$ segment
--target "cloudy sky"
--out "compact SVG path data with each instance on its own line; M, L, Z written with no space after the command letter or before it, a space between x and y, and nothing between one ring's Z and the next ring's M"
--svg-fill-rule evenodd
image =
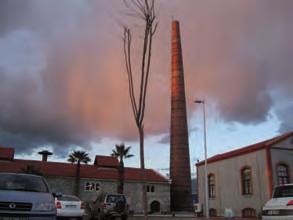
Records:
M30 157L31 154L37 158L37 150L46 148L55 152L52 160L62 160L74 149L83 149L89 152L92 157L96 154L109 155L114 145L123 142L131 146L135 156L126 163L131 166L138 166L138 135L132 115L128 93L127 77L123 60L122 24L127 24L133 31L135 42L133 53L135 58L140 57L143 26L140 21L132 17L127 16L128 12L122 0L22 0L0 0L0 145L14 147L18 156ZM284 132L293 130L293 46L292 42L293 36L293 1L289 0L276 1L272 0L225 0L221 1L205 0L156 0L156 6L159 25L154 40L151 72L145 122L146 144L146 167L167 168L169 164L170 90L170 28L172 19L180 20L184 61L190 143L191 163L203 158L202 145L202 115L201 106L194 105L192 100L205 98L206 102L208 125L209 156L269 138Z

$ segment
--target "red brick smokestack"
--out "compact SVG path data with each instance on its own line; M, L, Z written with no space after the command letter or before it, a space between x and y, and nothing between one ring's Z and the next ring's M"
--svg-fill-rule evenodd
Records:
M188 211L192 210L191 185L190 162L189 150L188 133L186 110L185 88L184 83L184 75L182 54L180 34L179 23L178 21L172 21L172 64L171 69L172 73L171 104L171 138L170 145L171 143L170 156L170 167L171 189L171 209L174 211Z

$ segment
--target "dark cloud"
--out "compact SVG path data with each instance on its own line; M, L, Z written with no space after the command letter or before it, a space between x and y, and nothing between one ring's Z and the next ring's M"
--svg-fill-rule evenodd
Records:
M25 1L9 0L1 0L0 5L0 144L17 147L19 152L50 145L61 155L71 146L90 147L92 142L97 142L104 137L116 137L124 141L137 139L137 134L129 103L127 81L124 68L122 49L120 18L124 18L122 1L87 1L65 0L61 2L56 0L45 1L29 0ZM292 100L293 64L291 60L293 49L291 42L293 36L292 15L293 2L284 0L280 3L275 1L263 0L258 1L228 0L224 2L184 0L158 0L159 18L159 27L154 43L152 73L150 80L145 123L146 135L169 133L170 103L170 24L172 16L180 20L184 58L187 97L189 109L194 109L193 99L205 97L209 102L214 104L221 118L228 122L239 122L245 124L254 124L267 120L270 112L274 111L280 120L282 132L292 128L291 105L280 104ZM138 22L133 20L135 31L141 30ZM140 51L136 48L134 54L136 60ZM133 43L139 43L141 36L134 35L137 40ZM161 143L170 142L167 135Z
M27 20L30 13L29 14L30 8L30 3L27 1L7 0L2 0L0 3L0 36L6 33L7 32L14 30L17 28L21 28L25 25L27 24Z

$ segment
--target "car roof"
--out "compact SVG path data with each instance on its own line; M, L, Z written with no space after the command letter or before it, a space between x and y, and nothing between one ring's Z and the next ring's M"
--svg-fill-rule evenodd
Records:
M65 197L69 198L73 198L79 200L81 203L82 200L77 196L75 195L63 194L59 197L55 197L55 200L60 200L61 202L62 198L67 198Z
M105 195L112 196L126 196L124 194L112 193L108 193Z
M25 176L29 176L38 177L42 178L42 176L36 175L34 174L20 173L4 172L0 172L0 175L4 175L2 174L9 175L14 175Z
M64 196L69 197L73 197L80 198L78 196L69 194L62 194L61 198L62 197L66 197Z

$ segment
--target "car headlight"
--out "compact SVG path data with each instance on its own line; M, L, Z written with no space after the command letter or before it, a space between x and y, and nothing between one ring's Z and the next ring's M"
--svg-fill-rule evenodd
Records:
M36 203L34 209L36 211L53 211L55 208L55 204L51 202L38 202L40 203Z

